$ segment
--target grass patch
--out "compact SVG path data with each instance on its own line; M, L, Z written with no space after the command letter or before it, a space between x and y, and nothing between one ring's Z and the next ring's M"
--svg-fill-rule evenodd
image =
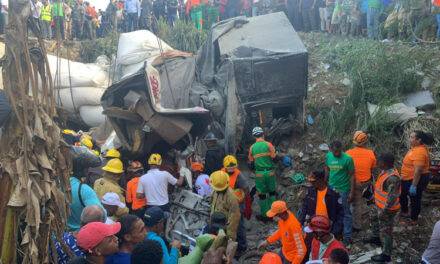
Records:
M95 62L96 58L101 55L105 55L110 58L114 55L116 55L118 44L119 34L114 32L104 38L100 38L93 40L86 40L82 41L81 46L80 55L83 62L90 63Z
M172 47L179 50L189 52L196 53L198 50L204 43L207 37L207 33L205 30L201 31L197 30L191 21L179 20L176 21L174 27L170 27L162 17L158 22L158 36Z

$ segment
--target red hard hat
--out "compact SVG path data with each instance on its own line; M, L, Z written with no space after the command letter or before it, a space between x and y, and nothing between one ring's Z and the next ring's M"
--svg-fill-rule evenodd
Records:
M330 221L326 216L321 215L317 215L312 218L310 223L309 226L311 230L315 232L319 232L319 231L328 233L330 230L331 226Z
M282 261L280 256L275 253L271 252L268 252L264 254L259 263L260 264L282 264Z

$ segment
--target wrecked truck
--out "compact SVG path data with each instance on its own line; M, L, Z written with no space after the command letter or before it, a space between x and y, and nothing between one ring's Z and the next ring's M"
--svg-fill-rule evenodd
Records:
M223 144L226 153L235 153L247 143L252 127L257 125L264 127L270 140L289 133L295 128L302 127L304 123L304 100L307 95L308 55L305 47L284 13L273 13L251 18L239 17L217 23L212 27L207 40L196 56L186 53L174 50L157 38L158 46L166 47L159 50L155 49L152 43L144 43L138 47L150 47L144 57L139 49L133 58L144 58L143 63L137 60L130 64L128 59L124 61L122 78L114 82L105 92L100 100L105 114L123 149L131 154L146 157L150 152L169 153L173 148L180 174L185 174L189 187L191 182L190 162L198 157L203 160L204 150L203 136L212 131ZM183 235L194 237L201 231L202 225L209 221L209 205L201 198L187 189L172 193L172 215L167 228L167 237ZM145 32L145 42L157 41ZM143 35L139 32L134 34Z

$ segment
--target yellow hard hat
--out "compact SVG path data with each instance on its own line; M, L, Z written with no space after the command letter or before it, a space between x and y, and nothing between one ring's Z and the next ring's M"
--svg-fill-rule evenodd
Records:
M113 149L110 149L106 152L105 157L108 158L119 158L121 157L121 153L117 150L115 148L111 148Z
M222 191L226 190L229 186L229 176L226 172L222 171L218 170L220 171L216 171L211 174L209 182L213 190L218 191Z
M93 145L92 140L87 137L82 137L80 141L81 145L88 147L86 148L92 149L93 147Z
M117 158L113 158L107 162L106 166L103 167L102 170L113 173L118 174L122 173L124 172L123 168L123 164L121 160Z
M223 160L223 165L226 169L227 168L237 167L238 162L236 158L232 155L227 155Z
M92 150L92 151L96 156L100 156L100 152L97 150Z
M65 129L61 132L64 134L74 135L77 133L74 131L69 129Z
M148 164L151 165L155 165L160 166L162 163L162 158L160 154L154 153L152 154L151 154L148 160Z

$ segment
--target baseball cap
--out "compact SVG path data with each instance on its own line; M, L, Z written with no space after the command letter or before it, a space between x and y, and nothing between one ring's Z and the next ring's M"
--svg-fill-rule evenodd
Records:
M102 204L109 205L117 206L120 208L124 208L127 206L122 202L120 200L119 195L113 192L107 192L109 193L105 193L101 200Z
M286 203L283 201L278 200L278 201L273 202L271 206L271 209L266 213L267 217L271 218L278 214L282 213L288 210L287 207Z
M161 221L170 217L168 213L163 211L160 207L154 206L156 207L151 207L146 210L144 216L144 222L146 226L150 227L154 226Z
M117 234L121 228L121 223L107 224L99 222L92 222L87 224L81 228L77 235L77 245L84 250L90 250L94 248L102 242L104 238Z

